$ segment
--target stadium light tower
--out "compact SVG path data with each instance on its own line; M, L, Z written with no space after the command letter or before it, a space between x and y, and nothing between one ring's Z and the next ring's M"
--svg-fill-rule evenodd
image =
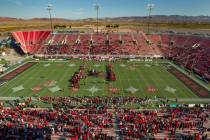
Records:
M46 10L47 8L47 10L49 13L50 19L51 29L53 32L53 28L52 17L51 12L53 9L52 8L52 4L48 4Z
M98 35L98 31L99 21L99 13L100 7L98 3L98 1L94 6L96 11L96 15L97 25L97 33Z
M155 6L155 4L147 4L147 10L149 11L148 20L148 35L150 32L150 25L151 13Z

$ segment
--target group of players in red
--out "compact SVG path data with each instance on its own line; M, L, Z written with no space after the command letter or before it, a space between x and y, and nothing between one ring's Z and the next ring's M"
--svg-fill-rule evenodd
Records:
M85 66L82 65L82 67L81 65L79 69L77 73L76 71L70 80L71 84L71 87L75 89L79 89L80 87L80 83L81 79L85 79L86 78L86 74L84 68L85 70Z
M107 76L107 81L116 81L116 76L113 70L113 66L111 64L106 66Z
M86 78L87 77L87 73L85 71L85 66L83 65L81 66L80 66L79 70L76 72L74 74L71 78L70 80L71 84L71 87L74 89L79 89L80 87L80 82L81 80ZM107 65L106 68L106 77L107 81L116 81L116 76L113 70L113 69L112 65ZM98 72L94 70L93 71L89 71L88 76L90 73L90 72L94 74Z

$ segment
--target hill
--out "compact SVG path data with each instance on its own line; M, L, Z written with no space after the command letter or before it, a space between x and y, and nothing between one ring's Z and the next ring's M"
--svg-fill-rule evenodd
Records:
M173 22L177 23L175 22L182 23L180 22L198 23L210 23L210 16L189 16L171 15L153 15L151 19L151 21L156 22L164 23ZM129 17L110 17L102 18L99 20L104 21L116 21L114 22L121 21L140 22L144 22L148 20L148 17L146 16L131 16ZM38 22L45 22L49 20L48 18L40 18L22 19L6 17L0 17L0 22L9 22L13 21ZM89 18L78 20L71 19L57 18L53 18L54 21L62 22L85 21L93 21L96 19L92 18Z

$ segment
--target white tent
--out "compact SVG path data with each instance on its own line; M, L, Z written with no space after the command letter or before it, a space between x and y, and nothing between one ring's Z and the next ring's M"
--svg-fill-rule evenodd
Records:
M7 68L2 67L4 66L0 64L0 73L4 72L6 69Z
M4 52L2 52L2 56L5 56L7 54Z

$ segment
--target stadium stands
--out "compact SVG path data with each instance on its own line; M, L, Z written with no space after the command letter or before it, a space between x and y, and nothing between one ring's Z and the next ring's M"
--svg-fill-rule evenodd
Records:
M165 136L171 135L171 139L206 139L206 135L201 136L203 135L197 131L197 127L198 128L202 127L203 122L200 122L200 120L206 120L208 119L208 115L202 112L202 110L194 108L195 109L170 109L163 111L164 110L154 111L139 111L127 110L119 111L118 113L119 121L120 135L121 133L123 139L142 139L147 138L151 139L155 137L157 139L163 139L164 135ZM185 134L184 131L188 131L186 130L190 131L189 135ZM179 136L177 135L179 132Z
M14 32L12 33L17 42L21 44L21 48L25 53L34 54L57 55L57 54L62 55L86 55L90 54L95 55L107 54L112 55L140 55L138 54L145 55L143 54L151 55L155 55L158 51L154 52L159 48L150 47L147 43L147 39L143 35L139 34L70 34L52 33L48 31L35 31L33 32Z
M50 35L51 31L32 31L30 32L13 32L12 34L14 38L15 38L17 42L21 44L21 47L24 53L28 53L33 54L41 47L41 43Z
M171 39L170 43L168 41L164 42L162 42L163 46L162 50L168 58L172 60L179 65L184 67L190 70L190 71L194 71L196 73L202 78L206 80L209 80L209 74L210 76L209 69L209 60L210 58L209 53L210 49L209 47L210 43L210 39L191 36L172 36ZM167 36L162 36L165 37Z
M137 103L142 104L150 100L133 97L82 97L84 98L76 97L40 97L39 100L53 104L54 109L23 109L31 105L32 99L26 99L24 103L19 103L18 101L14 101L13 108L0 108L0 131L0 135L1 139L59 139L63 137L71 139L81 139L85 140L92 139L101 140L130 139L185 139L206 140L208 136L209 126L209 122L210 108L207 106L202 108L200 107L184 107L168 109L150 110L126 109L110 109L112 106L121 105L128 103ZM81 108L73 108L73 106L78 107L79 103Z

